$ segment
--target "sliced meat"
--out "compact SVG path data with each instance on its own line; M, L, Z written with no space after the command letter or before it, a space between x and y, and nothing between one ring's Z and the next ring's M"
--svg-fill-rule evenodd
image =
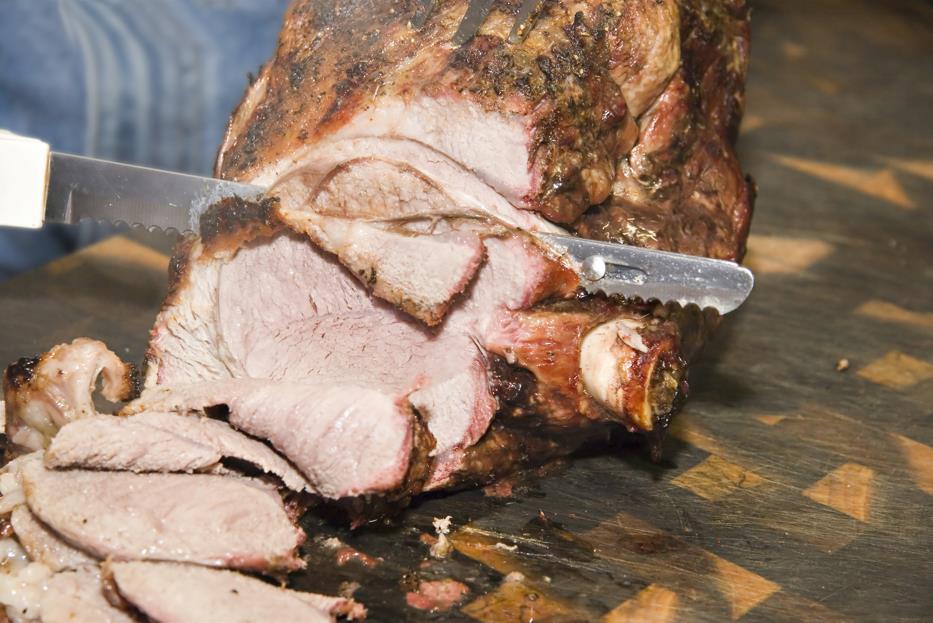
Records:
M257 621L272 623L326 622L334 620L329 610L344 608L345 604L337 604L327 597L308 594L277 587L234 572L173 563L126 562L108 564L108 570L120 595L152 619L161 623L251 623Z
M717 97L708 77L731 71L730 94L744 75L744 2L735 0L713 5L652 1L547 3L524 41L505 43L515 3L498 3L477 37L459 49L447 45L465 7L462 1L437 7L417 38L409 35L413 4L298 1L288 14L277 51L234 116L218 160L218 175L269 185L280 201L265 237L225 233L223 245L215 244L218 215L202 221L202 241L182 250L172 297L154 331L149 385L192 382L179 354L196 355L198 379L307 377L325 383L361 378L387 392L401 392L424 420L435 441L428 489L470 477L466 450L486 436L496 412L535 414L542 426L589 426L590 422L617 421L633 431L662 429L683 398L688 354L680 333L686 323L650 306L575 298L578 278L525 233L555 228L540 215L596 237L729 258L741 257L749 216L749 190L731 153L727 128L741 112L740 100ZM513 368L503 378L531 377L518 392L492 378L495 365ZM303 234L347 268L341 272L330 256L301 248L291 231ZM404 321L398 309L435 329L429 333ZM700 335L716 323L702 320L686 332ZM393 310L364 296L367 292L395 306ZM246 301L241 292L260 292ZM475 252L480 239L485 259Z
M173 293L155 326L150 347L147 386L168 388L170 395L207 381L247 379L238 390L234 382L219 394L199 397L194 410L232 399L230 421L235 427L270 440L326 497L391 490L404 482L408 457L396 461L383 452L387 477L379 480L376 468L367 474L370 484L355 477L354 471L321 472L318 464L334 450L315 455L294 431L301 420L313 432L316 418L329 416L316 406L305 407L305 414L294 412L295 392L364 386L400 405L414 407L434 440L427 489L442 487L463 467L464 450L483 437L502 401L490 383L490 354L501 354L508 363L537 373L535 411L548 422L569 426L581 418L620 421L632 429L649 430L668 417L684 387L677 336L647 354L630 351L626 358L601 350L581 361L582 336L600 324L626 317L635 331L654 332L647 307L631 309L617 301L588 302L575 299L564 301L561 314L551 316L554 327L539 322L536 329L556 331L567 320L566 330L577 332L577 339L555 349L549 336L537 341L521 328L528 318L547 316L546 310L531 311L554 298L565 299L574 293L579 277L554 260L529 236L500 226L482 240L486 259L464 296L450 308L440 327L430 330L373 296L345 269L311 243L283 229L264 237L249 238L256 229L241 221L240 241L229 227L218 233L219 215L209 212L202 224L202 239L179 251ZM628 362L663 357L668 361L676 392L656 399L651 366L631 367ZM151 395L132 409L174 410L174 403L153 400ZM588 388L590 366L598 364L605 357L597 383ZM272 396L268 402L244 404L247 392ZM310 388L286 390L271 381L299 381ZM600 384L612 387L612 399L590 391ZM360 441L346 438L332 448L359 447ZM562 375L537 374L547 368L560 368ZM546 395L560 399L547 409ZM548 360L546 367L537 366L536 356ZM390 417L382 426L406 420ZM240 420L249 411L259 419Z
M2 538L0 542L0 550L4 562L0 579L0 604L4 607L0 612L0 620L11 620L17 623L22 620L33 621L37 619L41 611L41 603L45 593L46 583L53 574L50 569L41 563L31 562L16 542L10 538Z
M95 416L70 423L60 430L45 453L45 465L51 468L81 467L87 469L142 472L222 472L221 462L225 457L243 461L263 472L281 479L285 486L296 491L311 490L311 485L294 467L266 445L235 430L228 423L204 417L190 417L164 412L144 412L132 417Z
M332 253L375 294L429 325L439 324L453 302L475 275L484 256L482 237L504 234L509 227L538 231L561 231L542 219L514 207L444 155L398 139L380 140L365 138L319 147L299 160L291 160L291 168L271 189L281 200L280 218L293 229L307 234L318 246Z
M96 566L97 561L82 551L73 547L62 539L34 516L27 506L21 505L13 510L10 520L15 536L28 554L30 559L43 564L55 572L92 566Z
M376 295L431 326L441 323L455 298L467 288L480 266L485 255L482 240L476 233L455 231L426 234L406 230L399 226L361 222L355 219L327 217L308 212L298 218L299 227L323 248L333 253Z
M98 378L102 380L102 393L105 398L115 402L129 399L136 391L134 367L122 361L101 342L80 337L71 343L57 346L39 357L21 359L7 368L3 380L3 389L6 416L5 431L15 454L44 448L60 427L70 421L97 413L92 398Z
M432 219L437 217L483 219L510 227L530 231L561 232L561 228L535 213L518 208L445 152L420 142L390 137L369 135L333 142L327 141L307 147L262 178L275 185L274 193L288 210L304 207L318 214L330 217L350 217L367 221Z
M140 472L190 472L210 470L219 464L222 456L214 447L194 442L175 434L129 418L100 415L72 422L61 429L52 441L45 455L45 465L50 468L80 467L87 469Z
M126 612L111 605L103 594L99 569L89 569L57 573L48 580L40 604L42 623L132 623L137 620Z
M4 515L10 513L17 507L25 503L25 497L23 492L19 474L21 466L32 460L32 455L21 455L16 458L8 462L0 468L0 493L2 493L2 497L0 497L0 515Z
M60 471L45 469L39 453L21 467L20 474L28 506L38 519L72 545L100 559L130 560L139 559L186 561L207 565L262 571L292 570L304 566L295 551L303 539L303 533L292 524L277 493L267 487L238 478L200 474L138 474L118 472Z
M265 444L249 437L232 428L228 423L207 417L181 417L173 413L147 411L137 414L132 419L155 428L170 432L191 441L215 448L223 457L237 459L248 463L262 472L279 478L286 487L294 491L312 491L313 487L297 469Z
M414 420L410 410L395 397L366 387L313 385L307 382L285 380L272 382L254 379L238 379L173 387L156 387L148 390L125 410L129 413L146 410L197 412L211 406L227 405L231 425L253 435L267 439L299 468L320 495L333 499L394 490L402 485L408 472L414 437Z

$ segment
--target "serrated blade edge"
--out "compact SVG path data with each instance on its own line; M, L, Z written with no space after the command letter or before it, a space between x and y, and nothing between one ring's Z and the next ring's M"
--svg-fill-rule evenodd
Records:
M574 262L581 275L581 284L587 292L618 295L646 300L657 300L663 303L675 302L683 306L695 304L702 308L712 307L724 314L734 311L746 300L754 286L754 276L751 271L734 262L648 249L569 236L550 234L538 234L539 238L560 254L567 256ZM593 267L592 257L602 259L602 264L596 263L604 272L583 269Z

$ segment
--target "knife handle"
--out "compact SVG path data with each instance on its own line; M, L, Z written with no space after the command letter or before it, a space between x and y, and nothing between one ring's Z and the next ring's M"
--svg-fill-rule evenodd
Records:
M37 139L20 136L4 130L0 130L0 226L7 226L38 229L43 225L49 176L50 150L49 145Z

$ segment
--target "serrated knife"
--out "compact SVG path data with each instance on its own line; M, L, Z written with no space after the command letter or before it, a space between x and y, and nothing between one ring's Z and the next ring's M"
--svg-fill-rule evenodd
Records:
M722 315L735 310L747 299L754 285L754 276L750 270L734 262L648 249L621 244L596 241L579 237L541 233L539 237L557 251L571 258L576 264L581 275L582 285L587 292L661 301L665 303L676 302L683 306L695 304L702 308L713 307Z
M74 223L89 219L181 232L196 231L201 214L211 205L226 197L237 196L248 199L262 195L266 189L257 186L112 162L80 156L50 152L47 143L4 133L0 137L0 225L37 228L45 222ZM613 295L714 308L723 314L733 311L743 303L750 293L755 281L751 271L732 262L666 252L549 233L538 233L538 237L557 253L567 258L580 272L585 290Z

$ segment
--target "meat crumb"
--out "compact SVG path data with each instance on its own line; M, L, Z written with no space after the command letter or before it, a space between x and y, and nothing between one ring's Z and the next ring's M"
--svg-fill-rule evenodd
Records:
M336 551L336 563L338 567L343 567L348 561L355 561L367 568L374 568L382 559L374 558L349 546L345 546Z
M453 548L447 536L449 534L452 517L447 515L445 518L434 518L433 523L434 528L438 536L437 542L432 545L430 549L430 554L436 558L444 558L450 553Z
M337 566L341 567L351 561L355 561L368 568L373 568L383 559L379 558L374 558L356 549L345 543L336 537L330 537L319 541L322 548L335 552L335 561Z
M353 581L343 581L339 586L338 590L338 594L342 597L348 599L352 598L355 592L361 587L360 583Z
M409 606L421 610L436 611L445 611L460 603L470 591L466 585L453 579L448 578L441 580L419 582L417 591L407 592L406 597L406 602Z
M840 358L836 363L836 370L839 372L843 372L849 369L850 363L847 358Z
M344 544L339 538L335 537L329 537L320 542L322 546L327 549L336 550L344 546Z
M503 498L512 496L514 483L511 480L507 479L485 486L482 491L486 497Z

